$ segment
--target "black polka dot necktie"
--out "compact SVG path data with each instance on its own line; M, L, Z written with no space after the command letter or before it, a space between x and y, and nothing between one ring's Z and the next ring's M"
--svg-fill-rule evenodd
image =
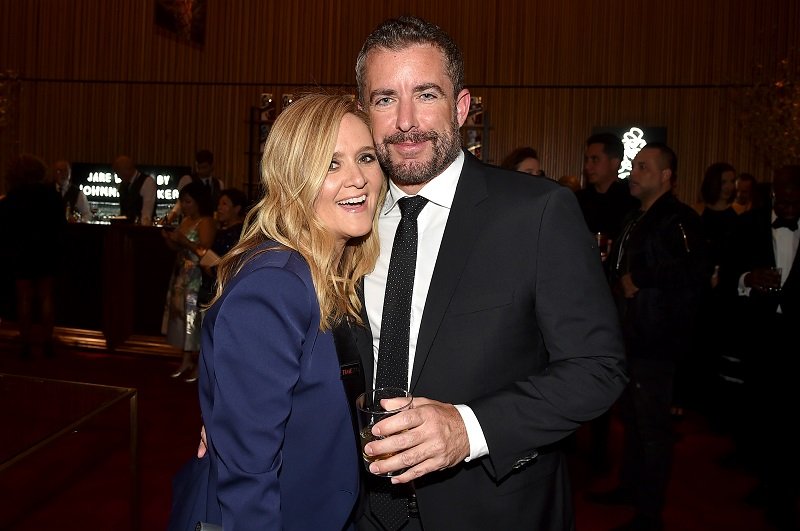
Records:
M382 318L375 388L390 387L408 388L408 363L411 303L413 289L418 239L417 216L428 201L423 196L413 196L400 199L399 204L402 216L394 239L387 278ZM387 531L399 530L408 521L408 489L391 485L388 479L370 477L370 508L375 517Z
M376 388L389 387L408 388L408 362L411 302L413 289L418 237L417 216L428 201L422 196L413 196L400 199L399 204L402 216L394 238L387 278L381 324L376 382Z

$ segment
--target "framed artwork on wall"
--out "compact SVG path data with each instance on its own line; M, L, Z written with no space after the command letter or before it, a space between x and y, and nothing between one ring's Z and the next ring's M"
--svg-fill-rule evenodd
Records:
M154 0L154 21L157 29L180 40L201 47L205 44L205 40L207 5L207 0Z

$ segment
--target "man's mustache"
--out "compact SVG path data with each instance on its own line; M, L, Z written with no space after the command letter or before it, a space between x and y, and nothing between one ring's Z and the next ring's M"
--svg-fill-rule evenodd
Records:
M428 141L434 141L438 140L439 136L435 131L421 132L417 131L407 133L399 132L391 135L384 138L384 144L413 143L418 143Z

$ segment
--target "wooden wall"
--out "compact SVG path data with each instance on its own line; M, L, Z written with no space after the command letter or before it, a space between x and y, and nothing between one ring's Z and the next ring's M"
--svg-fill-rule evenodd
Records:
M482 99L492 124L488 157L497 163L515 146L527 144L539 149L547 175L577 174L582 168L583 142L594 126L632 123L668 127L668 142L680 156L680 196L693 202L705 166L722 159L767 181L772 171L738 123L739 108L733 103L738 93L773 71L780 59L798 60L800 2L793 0L677 0L662 3L648 0L561 1L507 0L463 1L393 0L276 2L269 0L209 0L205 47L192 46L155 30L153 0L0 0L0 70L17 70L21 80L17 123L0 130L0 160L4 165L13 150L32 152L49 161L62 157L75 161L110 162L116 154L129 153L140 163L191 164L196 148L210 148L217 156L217 172L233 185L243 186L248 170L248 111L262 92L297 93L311 86L354 91L353 63L364 38L383 18L411 12L437 23L450 33L465 52L467 86Z

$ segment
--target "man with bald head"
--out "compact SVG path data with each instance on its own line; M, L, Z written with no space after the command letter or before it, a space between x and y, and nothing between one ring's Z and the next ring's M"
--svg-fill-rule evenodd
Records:
M614 529L618 531L662 531L663 525L662 514L666 499L675 439L673 421L670 414L676 369L679 361L690 351L694 325L700 297L711 276L712 267L699 215L690 207L679 201L672 191L677 178L677 155L665 144L651 143L642 148L635 157L629 180L630 194L640 201L640 207L629 214L607 260L610 282L618 308L626 349L627 369L630 380L618 403L623 429L623 458L619 473L619 484L614 490L590 494L590 500L597 503L633 505L636 514L632 520Z
M152 176L140 173L131 157L127 155L120 155L113 161L112 169L121 180L119 187L120 205L120 214L126 216L131 222L138 220L141 225L150 225L155 217L156 197L156 183Z

